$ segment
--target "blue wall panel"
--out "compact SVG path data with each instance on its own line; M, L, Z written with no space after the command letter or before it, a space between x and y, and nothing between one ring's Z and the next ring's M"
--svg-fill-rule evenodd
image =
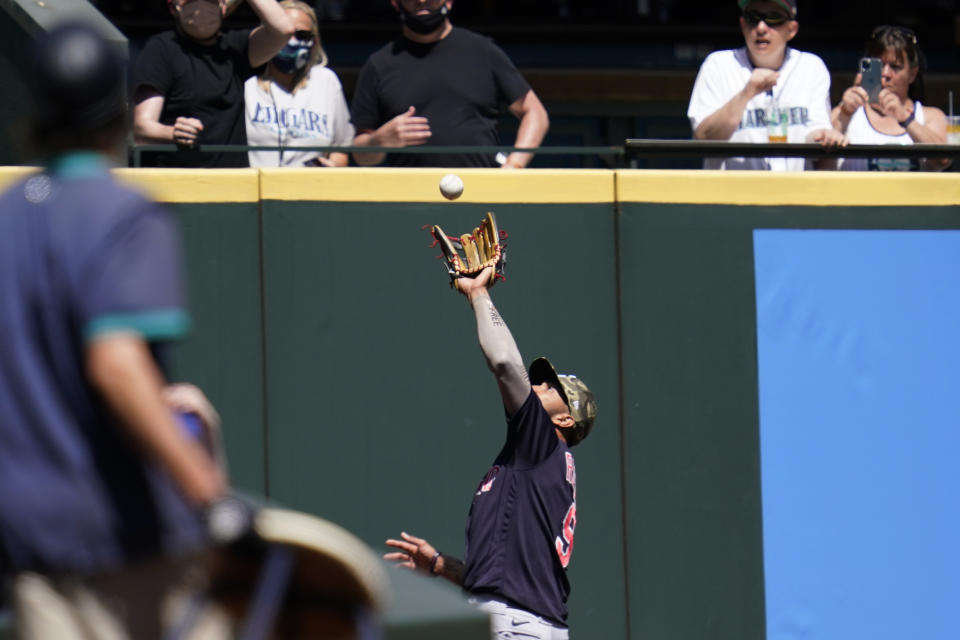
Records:
M960 402L958 368L960 361L960 231L755 230L755 253L767 638L847 639L956 638L955 605L960 599L960 515L955 505L960 488Z

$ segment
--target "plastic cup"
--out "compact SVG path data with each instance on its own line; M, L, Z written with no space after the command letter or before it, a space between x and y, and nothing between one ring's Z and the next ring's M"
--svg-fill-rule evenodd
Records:
M953 145L960 145L960 115L947 116L947 143Z
M766 115L767 123L768 142L775 143L783 143L787 142L788 128L788 113L784 110L774 108L767 111Z

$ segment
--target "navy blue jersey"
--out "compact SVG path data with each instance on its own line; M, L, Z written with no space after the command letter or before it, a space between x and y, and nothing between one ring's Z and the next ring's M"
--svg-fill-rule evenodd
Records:
M163 551L187 551L202 542L201 524L166 475L146 464L127 434L115 424L87 381L85 349L89 340L115 330L137 332L158 349L163 342L180 336L189 324L181 296L177 230L167 213L135 192L114 183L98 156L76 153L54 164L52 169L15 184L0 197L0 572L14 570L93 572L112 568Z
M556 434L554 426L536 394L532 391L521 407L508 421L506 443L475 492L466 527L466 563L464 587L468 592L491 594L557 623L566 624L567 612L566 603L570 588L566 570L571 558L576 517L576 475L573 455Z

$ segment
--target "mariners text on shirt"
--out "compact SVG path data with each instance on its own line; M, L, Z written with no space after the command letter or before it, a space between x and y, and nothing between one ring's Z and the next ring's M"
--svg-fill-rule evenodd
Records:
M738 129L759 128L765 128L767 124L766 116L767 110L762 108L759 108L745 111L744 116ZM799 106L795 107L783 108L788 114L789 127L796 125L805 126L809 123L808 110L806 107Z

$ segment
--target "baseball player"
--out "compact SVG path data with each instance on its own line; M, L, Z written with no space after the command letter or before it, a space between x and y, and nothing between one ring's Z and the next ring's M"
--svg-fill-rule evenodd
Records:
M443 577L463 587L474 603L491 615L492 638L523 638L568 639L566 604L570 588L566 572L571 559L576 521L576 471L571 448L584 439L591 430L597 409L592 393L582 381L571 375L558 375L546 357L536 359L527 373L515 341L489 295L491 266L475 277L458 279L458 289L467 297L475 315L479 341L488 366L497 380L507 417L507 436L503 447L475 490L466 526L465 562L437 550L425 540L402 532L401 539L388 539L387 545L397 550L383 556L405 567Z
M182 336L190 324L182 299L178 232L168 213L138 193L115 182L107 170L126 137L125 68L109 43L84 24L66 24L39 38L26 57L27 81L33 99L31 135L46 163L42 170L12 185L0 198L0 519L0 577L9 576L18 638L161 638L164 604L184 586L208 540L199 511L225 491L226 479L209 454L175 422L171 408L204 413L196 398L171 388L164 398L163 354L168 343Z

